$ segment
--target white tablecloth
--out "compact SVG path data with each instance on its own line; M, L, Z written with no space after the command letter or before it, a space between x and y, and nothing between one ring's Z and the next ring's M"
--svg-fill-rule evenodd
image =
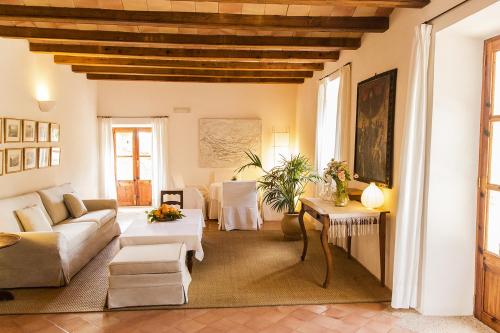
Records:
M132 223L120 237L120 246L147 245L152 244L185 243L188 251L195 251L195 258L202 262L204 255L202 244L203 228L205 224L201 209L183 209L182 213L187 216L177 221L168 222L148 223L145 215Z
M380 211L367 208L357 201L350 201L347 207L336 207L333 202L323 200L319 198L302 198L299 200L320 214L329 216L330 224L329 241L333 241L334 238L341 238L349 236L367 235L375 232L378 221L380 217Z
M215 182L217 183L212 183L209 187L209 201L208 218L211 219L218 219L219 210L220 208L220 204L222 201L222 183L220 182Z

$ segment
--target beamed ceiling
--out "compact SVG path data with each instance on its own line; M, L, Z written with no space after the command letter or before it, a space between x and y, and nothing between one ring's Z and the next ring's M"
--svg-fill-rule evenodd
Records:
M389 28L389 17L394 8L422 8L431 0L228 0L211 1L205 0L187 1L149 0L0 0L0 37L28 39L31 52L53 54L56 64L70 65L75 73L85 73L90 80L116 80L190 82L302 83L316 71L322 70L325 62L337 61L342 50L359 49L363 33L382 33Z

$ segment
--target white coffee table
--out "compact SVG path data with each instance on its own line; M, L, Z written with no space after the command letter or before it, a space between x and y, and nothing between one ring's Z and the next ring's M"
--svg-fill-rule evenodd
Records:
M132 223L120 237L120 247L139 245L164 244L175 243L185 243L187 251L187 262L190 273L192 270L192 257L196 258L198 261L202 261L204 257L202 245L203 228L205 225L203 214L201 209L183 209L182 211L185 217L176 221L166 222L148 223L145 215Z

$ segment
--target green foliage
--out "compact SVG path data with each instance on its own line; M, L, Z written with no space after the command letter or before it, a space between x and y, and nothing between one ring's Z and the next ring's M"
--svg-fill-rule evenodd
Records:
M298 198L304 193L306 185L311 182L315 183L321 179L313 171L308 159L300 154L291 156L288 160L283 155L280 164L268 171L264 170L260 158L254 153L247 151L246 154L250 162L238 169L237 174L250 167L255 167L261 169L264 174L258 181L258 188L263 191L263 200L274 209L280 212L295 213Z

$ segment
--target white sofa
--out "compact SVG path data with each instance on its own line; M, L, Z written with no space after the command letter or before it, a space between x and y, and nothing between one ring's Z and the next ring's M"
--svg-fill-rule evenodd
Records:
M88 213L76 219L72 219L63 201L63 194L75 192L69 183L62 185L18 196L0 200L0 232L18 233L22 238L16 245L0 250L0 288L41 287L53 287L62 286L69 283L72 277L77 273L115 237L120 234L120 228L116 221L117 209L117 200L84 200ZM52 231L46 232L25 232L14 211L37 204L48 218L52 226Z

